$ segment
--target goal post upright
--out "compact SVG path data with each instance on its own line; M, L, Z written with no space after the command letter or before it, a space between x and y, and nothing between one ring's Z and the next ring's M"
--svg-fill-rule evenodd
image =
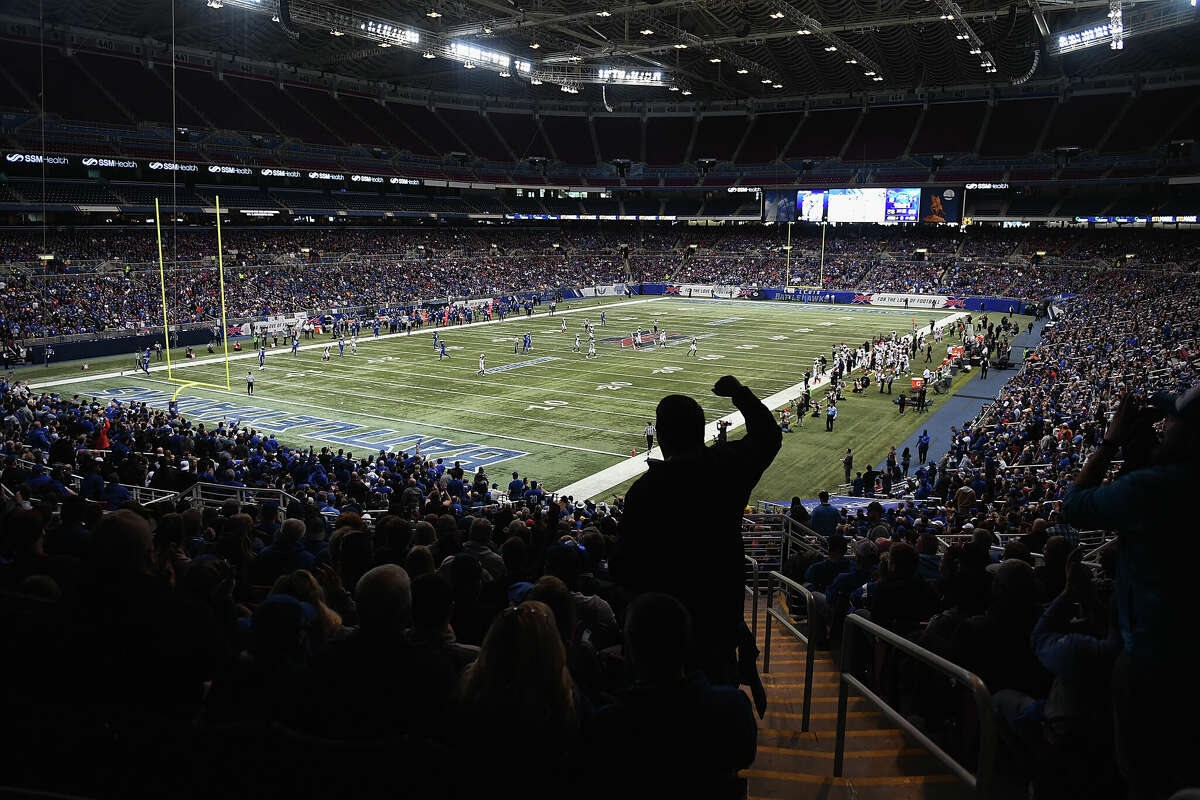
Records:
M214 198L217 215L217 237L218 241L217 254L219 289L220 293L221 331L225 372L225 384L212 383L184 379L174 375L171 348L165 274L165 264L162 245L160 207L158 198L155 199L155 218L158 241L160 289L162 306L164 343L166 347L167 371L166 381L180 385L175 394L176 398L182 389L192 385L227 391L232 391L232 384L229 360L229 354L226 301L224 277L219 195Z
M158 253L163 324L164 346L167 363L167 380L173 380L171 353L171 344L169 334L169 327L165 281L165 272L162 243L159 199L155 197L155 217Z
M216 215L216 225L218 245L217 252L220 299L221 307L221 339L223 344L226 385L226 389L232 391L229 361L228 329L227 325L226 304L223 264L223 254L219 195L214 196Z

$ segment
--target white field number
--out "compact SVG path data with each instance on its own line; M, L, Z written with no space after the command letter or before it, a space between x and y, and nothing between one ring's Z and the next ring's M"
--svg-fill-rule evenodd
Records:
M671 366L664 366L666 367L657 368L652 371L652 374L670 374L683 371L683 367Z
M531 404L524 410L552 410L569 405L567 401L553 400L540 401L543 404Z
M616 391L627 387L631 387L633 383L618 381L605 384L601 384L596 387L596 391L603 390L611 390Z

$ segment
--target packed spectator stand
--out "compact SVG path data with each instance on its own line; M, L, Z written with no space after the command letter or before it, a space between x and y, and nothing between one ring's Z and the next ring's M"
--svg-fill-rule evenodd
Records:
M725 226L698 228L664 225L578 225L546 227L492 226L312 229L230 229L224 236L227 311L234 320L294 312L324 313L332 296L349 307L406 305L433 297L489 297L624 282L694 283L746 286L802 286L852 290L1000 296L1035 301L1084 287L1095 272L1119 263L1150 269L1195 270L1195 238L1182 231L1098 231L1093 245L1083 233L1065 229L1011 230L971 227L966 232L842 225L828 233L822 258L819 228L797 227L789 253L785 231L777 226ZM6 232L0 238L4 274L0 296L0 322L7 327L9 341L148 327L160 292L156 239L151 229L101 228ZM166 280L172 317L180 323L212 323L220 307L214 231L189 227L165 231ZM54 262L38 261L40 253L54 254ZM1035 254L1048 250L1060 255L1042 258Z
M582 787L595 762L638 723L627 687L633 667L618 655L627 600L608 565L621 551L623 507L552 497L531 477L470 475L412 452L372 455L294 450L249 428L211 427L147 406L37 392L10 378L2 382L4 539L0 565L5 615L20 662L8 688L10 751L20 755L11 782L92 795L128 794L133 783L172 792L255 791L282 779L259 776L256 754L287 767L297 793L328 785L349 765L363 790L438 793L476 786L453 768L461 731L508 743L512 728L545 731L539 750L557 765L531 793ZM1072 485L1105 442L1106 423L1127 398L1194 386L1196 275L1129 268L1068 272L1052 287L1078 296L1059 302L1058 317L995 401L969 422L935 434L952 442L947 455L894 483L901 505L839 513L829 505L797 514L810 534L779 568L818 597L806 621L810 639L837 647L848 615L863 617L976 674L990 691L1000 735L995 780L1041 797L1122 796L1154 797L1188 779L1187 758L1162 769L1178 742L1149 751L1112 728L1112 702L1131 731L1146 723L1128 712L1129 684L1108 681L1128 618L1109 620L1115 585L1163 565L1126 556L1125 545L1072 516ZM921 721L931 738L967 764L978 755L979 740L962 726L954 692L901 656L878 664L842 663ZM712 786L726 787L753 758L753 726L745 699L723 697L731 723L709 744ZM1153 438L1125 445L1113 477L1153 461ZM521 684L525 705L495 693L506 670L543 670ZM50 766L64 740L90 743L71 772ZM219 760L228 769L178 769L167 765L183 751ZM324 765L300 764L294 752L309 746L345 755ZM381 771L374 754L395 742L403 768ZM512 660L544 635L546 661ZM552 609L561 638L536 626L545 606ZM506 629L513 616L530 616L531 630ZM623 772L606 759L606 781L619 785ZM504 745L492 765L517 757ZM133 762L139 765L117 775L108 766ZM1084 609L1084 621L1072 621L1068 606ZM94 280L85 273L47 280Z

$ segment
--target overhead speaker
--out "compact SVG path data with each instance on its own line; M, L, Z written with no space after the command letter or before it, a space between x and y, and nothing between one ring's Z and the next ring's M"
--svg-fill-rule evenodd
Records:
M290 0L278 0L278 13L279 23L282 29L288 37L295 41L299 39L300 33L298 29L294 26L290 12Z

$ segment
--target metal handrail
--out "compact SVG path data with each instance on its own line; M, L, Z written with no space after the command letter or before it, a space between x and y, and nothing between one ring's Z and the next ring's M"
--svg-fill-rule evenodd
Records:
M748 555L744 555L745 562L750 565L752 576L752 583L745 586L745 590L752 596L752 616L751 627L752 633L757 639L757 630L759 610L759 590L760 586L759 575L759 568L757 560Z
M807 732L810 726L815 650L815 641L812 630L815 611L813 593L800 584L794 581L777 571L772 571L768 573L767 585L768 595L766 609L766 613L806 645L804 692L803 697L801 731ZM774 608L775 589L773 580L778 580L788 588L801 594L805 598L808 635L802 633L789 618ZM771 632L773 627L767 619L764 642L763 673L770 673Z
M990 790L997 742L997 730L993 714L991 692L977 675L856 614L849 614L845 619L839 686L837 728L834 762L834 777L842 777L845 749L848 691L852 687L878 707L882 713L916 740L973 789L981 800L987 798ZM979 756L975 774L967 769L856 677L845 670L846 665L853 669L853 638L851 632L856 628L875 637L969 688L976 703L980 730Z

